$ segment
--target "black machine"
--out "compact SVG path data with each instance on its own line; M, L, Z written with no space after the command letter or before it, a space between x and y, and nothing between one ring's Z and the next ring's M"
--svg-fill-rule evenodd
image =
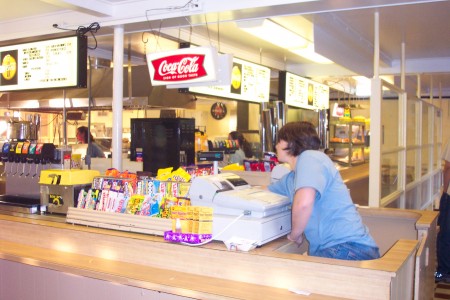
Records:
M130 159L133 161L143 161L143 170L151 173L156 176L158 169L163 168L172 167L176 169L182 165L193 165L195 162L195 150L194 146L195 138L195 120L186 118L133 118L131 121L131 132Z

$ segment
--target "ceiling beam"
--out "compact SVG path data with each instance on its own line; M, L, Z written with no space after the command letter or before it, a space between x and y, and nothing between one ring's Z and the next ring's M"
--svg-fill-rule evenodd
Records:
M114 13L113 5L108 3L104 1L94 0L40 0L40 1L64 8L74 11L83 13L99 17L113 17Z

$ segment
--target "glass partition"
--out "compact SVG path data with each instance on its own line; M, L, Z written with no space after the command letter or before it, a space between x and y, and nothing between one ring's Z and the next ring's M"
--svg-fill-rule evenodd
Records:
M441 111L433 106L433 119L434 119L432 123L433 125L433 142L432 140L433 145L437 145L433 149L433 169L437 169L440 168L441 164L441 147L438 146L442 144L442 132L441 128L442 124Z
M439 191L441 187L441 162L440 153L442 145L442 119L440 109L428 101L417 98L406 99L406 92L375 77L372 81L371 125L372 133L371 138L369 200L369 205L374 206L391 207L413 209L430 209L439 197Z
M416 163L419 157L419 153L416 149L406 150L406 185L415 181L417 177L416 174Z
M403 151L402 147L404 143L401 137L403 136L401 131L403 127L401 123L402 121L401 113L402 109L402 91L386 82L382 82L382 89L381 112L381 197L381 203L385 202L385 198L394 193L402 190L402 171L404 168L404 162L402 159ZM394 201L397 203L401 203L401 201ZM392 204L389 199L390 205Z
M399 94L392 89L385 86L383 88L381 106L381 151L387 150L388 152L390 149L398 147L400 142L399 135L399 124L400 120L399 111Z
M415 181L417 177L416 173L417 169L417 162L420 154L417 150L417 146L420 145L417 133L420 122L419 121L420 101L413 99L408 99L406 106L407 113L406 114L406 145L407 149L406 154L406 186L410 183Z

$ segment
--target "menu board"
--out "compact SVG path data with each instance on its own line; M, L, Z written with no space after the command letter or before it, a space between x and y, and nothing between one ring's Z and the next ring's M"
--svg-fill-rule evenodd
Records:
M65 37L19 44L0 47L0 92L8 91L71 87L86 87L87 79L87 38L84 36L72 36L70 37Z
M193 87L189 88L190 92L216 96L261 103L262 102L269 102L270 86L270 69L266 67L235 58L233 58L233 64L231 74L231 85L217 86L211 86Z
M286 105L313 110L318 109L329 109L329 87L327 86L282 70L279 74L279 96L280 100L284 100Z

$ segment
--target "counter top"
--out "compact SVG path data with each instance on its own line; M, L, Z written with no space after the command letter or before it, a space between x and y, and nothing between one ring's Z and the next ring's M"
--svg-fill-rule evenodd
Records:
M292 287L313 293L308 299L330 299L330 296L357 299L362 293L370 295L370 299L386 299L391 288L391 283L398 273L413 256L418 246L418 240L398 240L382 258L370 261L347 261L322 258L283 252L289 243L285 237L280 238L250 252L238 252L228 251L223 243L214 241L201 247L191 247L167 242L157 236L81 226L41 219L7 215L0 215L0 258L63 271L71 273L159 291L197 298L215 298L260 299L262 294L268 299L289 299L303 297L287 291ZM342 280L350 283L343 285ZM325 279L327 283L325 288L323 284ZM162 274L157 277L151 274ZM266 271L270 265L270 272Z

